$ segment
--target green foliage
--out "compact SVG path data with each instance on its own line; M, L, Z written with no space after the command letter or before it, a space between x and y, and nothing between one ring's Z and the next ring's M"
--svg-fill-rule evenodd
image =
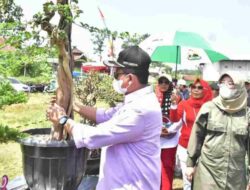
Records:
M13 76L28 76L33 77L40 76L47 77L47 75L51 75L52 70L51 65L51 64L47 62L48 54L48 47L37 47L32 45L28 47L20 49L16 49L15 51L0 51L0 74L4 75Z
M21 7L16 5L13 0L1 0L0 3L0 23L7 22L13 22L20 21L22 16L23 16L22 9Z
M80 22L80 26L86 29L91 33L94 38L92 40L95 46L97 47L94 47L94 51L100 56L103 51L104 41L106 39L110 39L111 37L113 41L114 40L117 38L119 38L123 40L122 48L126 48L133 45L137 45L150 35L149 34L145 34L141 35L136 33L132 34L131 34L128 32L123 32L119 33L116 31L110 31L110 30L106 28L104 29L100 29L96 27L90 26L88 24Z
M51 66L47 63L48 51L48 47L42 47L36 46L42 42L37 42L38 39L37 36L33 36L34 33L26 31L27 26L18 22L4 22L0 24L0 36L4 36L4 43L0 45L0 49L6 46L12 47L10 51L0 51L0 75L16 76L25 75L31 76L31 77L44 75L44 73L51 73ZM37 43L27 44L32 38L36 40Z
M25 28L23 24L19 22L2 22L4 23L0 23L0 36L4 38L6 39L4 40L8 40L9 37L13 37L17 35L20 31L24 31L24 33L27 35L27 32L25 32Z
M5 126L1 124L0 125L0 143L6 143L10 141L17 141L19 139L23 138L27 136L27 134L23 133L22 134L19 130L12 128L7 127L9 126Z
M75 93L77 97L81 102L84 105L91 106L95 106L97 102L100 102L108 104L110 106L115 106L116 102L120 102L123 100L123 96L117 93L113 90L112 83L112 77L111 77L106 74L104 74L96 72L92 72L88 73L87 78L85 78L77 83L75 87ZM84 119L83 122L95 125L85 119Z
M18 80L25 84L33 85L38 84L49 84L51 79L51 74L48 74L48 76L44 75L46 76L33 77L35 78L27 77L26 77L20 76L22 77L17 77Z
M94 106L98 100L106 103L110 105L110 106L114 106L117 102L121 102L123 100L123 96L117 93L113 90L112 83L113 78L106 74L104 74L96 72L91 72L86 76L88 77L84 79L76 84L75 91L76 96L79 98L84 105Z
M108 36L108 34L106 29L102 29L104 30L98 30L98 32L92 32L92 37L93 35L92 41L95 47L94 48L94 53L98 55L100 58L103 51L104 43L104 42L106 38L108 38L107 34Z
M106 74L102 75L101 76L101 80L97 85L99 89L98 100L102 101L106 103L110 106L112 107L116 105L116 103L124 101L123 100L124 96L115 92L112 85L113 77L110 76Z
M137 33L135 33L132 35L128 32L122 32L121 34L120 32L119 39L120 37L123 41L124 40L122 45L122 49L123 47L124 49L130 46L137 45L141 44L139 43L141 42L146 38L150 35L149 34L145 34L141 35Z
M27 102L28 99L26 94L22 92L15 92L14 90L9 83L10 82L4 81L6 80L1 79L0 84L0 109L5 105L10 105L16 103L20 103Z
M43 12L39 12L34 15L31 24L33 28L35 28L41 25L43 25L45 20L49 20L53 17L56 12L58 12L61 17L63 19L65 23L63 24L57 29L62 30L65 25L66 22L69 23L75 22L73 21L77 18L78 18L83 11L79 9L77 0L73 0L70 4L67 3L62 1L55 4L52 1L44 3L43 6ZM62 19L60 19L60 21L61 23ZM59 35L63 35L62 33Z
M40 76L46 77L51 74L51 65L47 61L48 56L52 57L56 54L50 52L55 52L53 48L49 48L50 51L48 52L48 46L46 46L44 42L46 42L44 37L40 36L38 32L33 28L34 30L30 31L29 23L21 23L21 17L23 16L21 8L15 4L13 0L5 0L0 2L0 36L2 36L4 40L4 44L0 44L0 75L13 76L20 76L20 75L33 77ZM1 47L2 48L6 46L11 46L11 51L1 51ZM67 6L61 6L61 9L67 9Z

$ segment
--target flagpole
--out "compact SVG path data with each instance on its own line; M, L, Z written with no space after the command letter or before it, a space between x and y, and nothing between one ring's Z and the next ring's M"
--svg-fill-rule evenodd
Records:
M114 48L112 34L109 35L109 33L108 35L108 39L110 44L110 55L114 61L114 55L115 57L114 52ZM101 17L106 30L107 30L108 33L108 31L108 29L105 19L104 15L99 6L97 6L99 12ZM112 67L111 66L110 75L113 75L114 71L114 68Z

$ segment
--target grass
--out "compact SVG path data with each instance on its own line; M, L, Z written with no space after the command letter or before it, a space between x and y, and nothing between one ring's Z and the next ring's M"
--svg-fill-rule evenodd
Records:
M50 127L51 123L45 119L45 113L47 107L48 107L50 99L53 96L50 94L37 93L33 94L29 94L29 101L24 104L16 104L4 107L0 112L0 124L7 125L12 128L18 128L19 130L23 130L33 128ZM22 156L19 143L14 142L10 142L5 144L0 144L0 177L4 175L9 175L10 180L16 178L14 177L23 175L22 170ZM182 190L182 180L177 178L174 181L174 190ZM80 119L76 117L77 120Z
M51 95L47 94L29 94L29 99L28 103L24 104L15 104L8 106L4 107L0 112L0 124L7 125L11 128L16 128L20 130L30 129L31 128L50 127L51 125L49 121L46 121L45 115L45 111L49 103ZM8 175L11 180L17 176L22 175L22 156L19 143L14 142L10 142L5 144L0 144L0 177L4 175Z
M20 145L19 144L14 142L9 142L11 143L4 144L0 144L0 177L4 175L9 175L7 176L11 179L10 180L16 177L17 176L21 176L22 174L22 158L21 154Z
M4 107L0 112L1 117L0 118L0 123L6 125L10 127L17 128L21 130L25 129L41 127L46 127L50 126L50 122L46 121L45 115L45 111L47 107L49 104L49 102L51 95L47 94L38 93L36 94L29 94L29 99L28 103L16 104Z

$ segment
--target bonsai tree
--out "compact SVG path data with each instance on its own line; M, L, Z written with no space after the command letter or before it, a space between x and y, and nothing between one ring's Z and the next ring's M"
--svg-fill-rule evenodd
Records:
M80 183L86 167L86 156L88 151L85 147L77 149L72 139L67 139L67 134L63 132L62 126L53 126L52 130L48 129L32 129L25 132L35 136L20 140L21 148L23 156L23 172L27 183L30 189L38 190L43 189L76 189ZM72 1L66 0L57 0L56 3L51 1L43 4L43 13L39 13L34 16L34 26L40 26L49 36L51 45L56 47L58 51L58 56L59 64L57 74L58 87L56 91L56 98L55 103L64 108L69 117L73 118L72 100L73 96L73 81L72 77L73 61L71 49L71 28L74 17L71 12L72 8L70 2L78 3L76 0ZM51 139L54 141L48 141L44 139L40 140L36 135L37 134L41 135L46 134L51 130ZM57 11L60 17L58 25L54 25L50 22ZM76 17L81 12L76 8ZM66 138L68 141L61 141Z
M56 3L51 1L43 4L43 13L39 13L34 16L34 22L35 26L41 26L42 29L47 32L48 36L49 36L51 45L57 47L58 51L59 64L57 73L58 87L56 94L56 103L64 108L68 116L72 118L73 116L72 108L73 86L72 72L73 66L73 59L71 49L71 30L73 21L81 12L74 5L76 14L74 18L71 10L72 8L69 0L57 0ZM55 140L63 140L67 135L63 133L63 128L56 126L54 126L51 131L51 138ZM57 11L60 17L58 25L53 25L50 21L54 16ZM74 0L73 3L77 3L77 0Z

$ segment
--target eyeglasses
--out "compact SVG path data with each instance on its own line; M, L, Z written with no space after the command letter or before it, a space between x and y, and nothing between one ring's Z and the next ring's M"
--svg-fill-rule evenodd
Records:
M194 89L203 90L203 86L197 86L193 85L192 84L191 89Z
M116 72L114 73L114 77L117 81L119 77L119 76L127 73L123 72Z
M159 84L169 84L169 82L167 81L159 81Z

